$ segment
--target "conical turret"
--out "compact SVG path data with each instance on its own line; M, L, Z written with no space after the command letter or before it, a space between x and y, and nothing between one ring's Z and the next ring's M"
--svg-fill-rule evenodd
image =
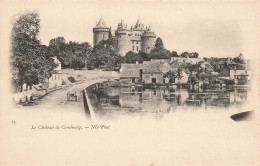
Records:
M97 23L95 28L108 28L105 21L104 21L102 17L101 17L99 21Z
M134 30L144 30L145 29L144 24L140 21L139 17L134 28Z
M99 21L97 22L95 27L93 29L93 45L95 46L101 42L103 40L108 40L110 33L110 28L107 27L106 23L102 17L101 17Z

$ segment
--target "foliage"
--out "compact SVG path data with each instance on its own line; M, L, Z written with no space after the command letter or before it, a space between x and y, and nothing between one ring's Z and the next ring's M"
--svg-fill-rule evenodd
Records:
M171 52L168 50L164 48L164 45L162 39L159 37L158 37L155 44L155 48L152 50L151 51L150 55L151 59L170 59Z
M164 49L164 45L162 40L159 36L156 40L155 47L156 49L160 49L160 50Z
M173 52L169 55L172 57L179 57L178 53L175 51L171 51Z
M98 68L102 66L107 66L105 67L114 68L119 67L123 61L123 57L120 56L116 54L117 49L115 40L109 39L105 41L102 41L97 45L93 48L93 50L90 55L87 59L88 67L88 69Z
M87 58L91 53L92 49L89 43L87 42L80 43L71 41L68 43L66 43L66 41L64 37L56 37L58 38L51 39L49 43L49 47L53 56L57 56L58 58L61 62L63 68L68 68L80 69L86 67L87 62Z
M183 69L180 67L179 66L176 70L172 70L164 74L164 77L168 77L169 79L169 83L175 83L175 79L181 79L183 77L182 73Z
M143 59L140 54L135 53L131 51L130 51L128 52L127 52L124 58L126 63L131 63L142 62L143 60Z
M140 52L138 53L141 57L143 62L144 61L150 61L151 59L150 54L148 54L144 52Z
M180 57L189 58L198 58L199 56L200 55L196 52L188 53L190 52L185 52L181 53Z
M28 86L32 86L33 84L37 84L41 82L44 82L51 76L54 69L57 65L55 64L53 59L51 58L50 51L46 46L41 45L38 39L38 35L40 30L40 18L38 12L27 12L19 14L14 18L13 22L13 26L11 36L11 47L12 45L11 61L13 81L16 85L21 87L21 92L24 82Z
M164 77L168 77L169 79L169 83L175 83L175 79L177 76L176 72L171 70L171 71L168 72L164 74Z
M240 52L239 56L234 58L233 61L234 62L240 64L245 64L245 61L243 56Z

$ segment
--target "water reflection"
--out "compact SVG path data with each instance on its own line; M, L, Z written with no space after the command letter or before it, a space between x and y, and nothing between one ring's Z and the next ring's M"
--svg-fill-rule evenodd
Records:
M195 108L201 108L216 107L227 108L231 106L240 106L246 102L247 98L247 89L238 89L236 88L228 90L223 90L219 89L194 91L195 90L182 89L178 88L169 90L168 88L164 87L153 89L134 90L129 87L111 87L107 86L99 89L99 94L97 97L100 105L99 110L104 112L108 110L117 111L123 111L148 113L152 113L159 117L166 113L176 111L180 109Z

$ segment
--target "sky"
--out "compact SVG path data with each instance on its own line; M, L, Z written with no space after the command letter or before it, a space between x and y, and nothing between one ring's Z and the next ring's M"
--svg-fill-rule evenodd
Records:
M225 2L221 1L209 2L204 1L194 3L188 1L184 2L178 1L117 1L76 1L45 1L44 3L39 1L24 1L27 3L9 2L6 6L10 7L9 16L12 16L19 12L30 10L38 10L41 20L41 28L39 38L43 44L48 45L50 40L59 36L65 37L66 41L87 42L93 44L93 28L101 16L114 31L122 18L127 22L128 26L135 25L138 18L147 26L151 24L152 29L158 37L162 38L166 49L180 53L185 51L192 52L198 52L201 57L236 57L240 52L246 55L252 54L252 42L258 42L255 36L258 32L257 25L259 28L259 3L253 2L249 3L243 2Z

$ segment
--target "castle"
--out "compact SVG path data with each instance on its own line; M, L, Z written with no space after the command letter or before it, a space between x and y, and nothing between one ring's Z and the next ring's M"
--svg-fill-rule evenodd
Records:
M111 37L112 38L116 41L117 47L117 54L121 54L119 55L124 56L128 51L132 51L136 53L140 52L150 53L150 52L154 47L156 39L156 37L155 33L151 31L151 26L147 27L146 28L142 22L138 19L135 26L128 27L126 22L123 20L119 23L117 29L115 30L115 34L116 35L112 36L111 28L108 27L102 17L101 17L99 21L97 22L95 27L93 29L93 45L96 46L100 42L103 40L107 40Z

